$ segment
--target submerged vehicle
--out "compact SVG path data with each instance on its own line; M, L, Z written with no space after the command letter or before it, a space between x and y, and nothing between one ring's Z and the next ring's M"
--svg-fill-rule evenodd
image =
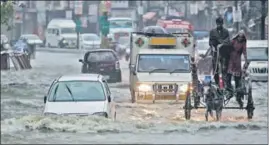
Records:
M46 96L44 96L44 101L45 105L43 115L73 115L84 116L95 115L104 117L109 118L116 119L116 112L115 107L114 100L107 83L105 79L102 75L96 74L81 74L77 75L65 75L58 78L53 81L48 92Z

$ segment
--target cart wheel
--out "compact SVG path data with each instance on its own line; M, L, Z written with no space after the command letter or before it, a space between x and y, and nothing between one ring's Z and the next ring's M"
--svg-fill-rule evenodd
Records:
M189 92L187 96L188 97L186 97L184 110L185 112L185 118L186 120L190 120L191 116L191 108L192 110L191 102L191 98Z
M253 89L249 88L248 95L248 99L246 108L247 112L247 115L248 119L252 119L254 114L254 109L255 109L253 100L252 95L252 90Z

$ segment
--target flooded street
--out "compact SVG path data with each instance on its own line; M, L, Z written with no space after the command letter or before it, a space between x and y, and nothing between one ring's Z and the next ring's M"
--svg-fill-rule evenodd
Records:
M82 144L87 143L136 143L175 144L204 143L208 144L212 143L221 144L226 143L239 144L263 144L267 143L267 132L268 128L267 117L268 116L267 109L267 83L253 83L253 95L255 104L254 119L249 122L246 118L246 110L224 110L222 122L217 122L213 121L205 122L204 115L204 110L192 110L192 119L186 122L184 118L183 104L174 104L171 102L151 104L132 104L128 84L129 75L128 62L122 60L121 63L123 81L120 83L110 84L111 90L117 104L117 120L113 121L108 119L93 117L59 116L43 116L43 98L53 80L61 75L81 73L81 64L77 61L82 57L82 53L39 52L37 54L36 60L32 60L33 69L29 70L19 71L10 70L1 72L1 143L78 143ZM234 98L229 105L237 105Z

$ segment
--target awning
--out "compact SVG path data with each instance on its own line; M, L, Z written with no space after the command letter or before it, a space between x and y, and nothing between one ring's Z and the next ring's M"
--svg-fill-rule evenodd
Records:
M156 14L156 12L147 12L147 13L143 15L143 19L145 20L149 20L153 18Z

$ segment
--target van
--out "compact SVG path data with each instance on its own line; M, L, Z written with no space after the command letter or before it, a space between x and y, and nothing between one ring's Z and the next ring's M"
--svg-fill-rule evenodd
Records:
M77 45L77 40L76 25L73 20L63 19L52 19L49 23L47 27L46 34L46 46L49 47L62 47L60 41L61 43L64 39L67 43L66 47L73 48L75 48Z

